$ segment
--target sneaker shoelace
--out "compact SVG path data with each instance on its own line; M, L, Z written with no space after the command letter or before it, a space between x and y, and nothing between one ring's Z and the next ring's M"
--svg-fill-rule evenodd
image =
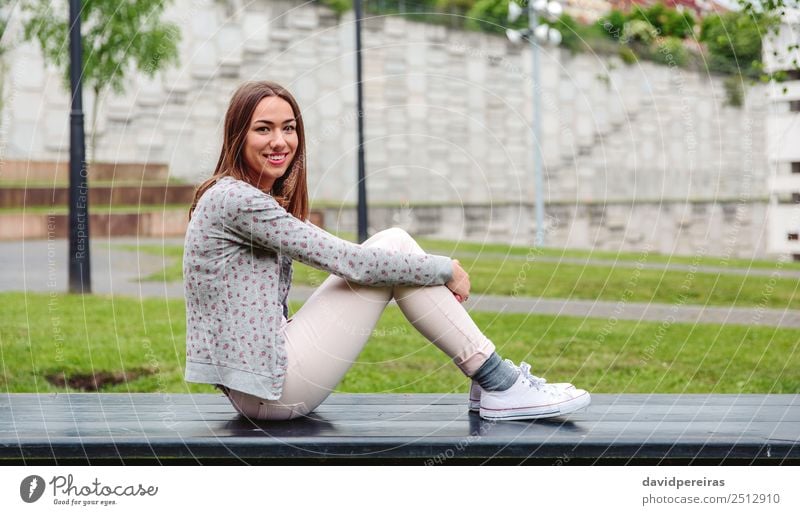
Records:
M517 368L511 360L507 359L505 361L514 367L519 369L520 373L530 382L532 387L542 390L550 386L545 378L533 375L530 371L531 369L531 365L523 361Z

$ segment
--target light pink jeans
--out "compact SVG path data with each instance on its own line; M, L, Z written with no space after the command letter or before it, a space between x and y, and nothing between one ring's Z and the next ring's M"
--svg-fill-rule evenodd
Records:
M333 275L327 278L289 321L284 330L288 367L281 398L277 400L267 400L235 390L223 389L238 412L252 419L286 420L306 415L320 405L340 382L363 348L387 305L393 297L406 318L427 339L447 354L466 376L472 376L495 350L494 344L482 334L466 311L446 286L410 286L400 285L381 287L358 285ZM415 240L402 229L394 228L379 232L364 242L363 246L376 246L408 253L425 253Z

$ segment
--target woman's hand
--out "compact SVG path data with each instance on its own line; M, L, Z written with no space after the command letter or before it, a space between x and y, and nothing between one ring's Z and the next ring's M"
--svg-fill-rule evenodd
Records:
M445 284L453 293L459 302L464 302L469 298L470 284L469 277L466 271L461 266L459 261L455 259L452 260L453 272L452 279Z

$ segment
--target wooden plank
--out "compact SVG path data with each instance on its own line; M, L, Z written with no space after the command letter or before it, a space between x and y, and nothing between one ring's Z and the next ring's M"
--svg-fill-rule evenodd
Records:
M19 440L23 441L35 437L78 437L121 435L134 435L160 437L227 436L234 432L249 431L278 436L339 436L356 438L361 436L380 435L395 437L425 437L438 432L457 437L465 437L476 433L483 422L473 414L469 419L445 420L357 420L346 422L333 422L322 419L295 421L291 423L255 422L240 419L232 421L207 421L151 422L139 424L79 423L49 423L36 429L1 431L0 438ZM524 436L571 439L629 437L645 440L651 437L692 438L700 440L715 437L739 439L743 438L782 439L797 441L797 429L787 424L778 425L760 422L736 422L696 424L688 427L684 422L649 422L633 421L622 424L615 422L565 420L556 424L519 421L482 424L483 431L496 435L520 437Z
M575 463L620 461L688 463L693 462L800 463L800 402L797 395L595 395L589 409L561 418L535 421L489 422L467 411L465 394L364 395L335 394L307 418L286 422L250 421L238 414L222 394L179 395L145 394L60 394L56 395L12 394L0 396L0 463L43 463L117 460L123 464L183 460L206 463L231 462L253 463L300 460L417 461L440 454L456 461L510 460L515 463L570 459Z
M789 406L708 406L700 408L688 406L638 406L594 403L586 411L596 417L627 420L632 417L661 418L668 417L672 420L717 420L723 417L738 417L777 421L798 421L800 414ZM110 418L119 419L159 419L167 415L193 417L209 415L228 415L235 412L230 403L216 405L180 406L116 406L100 407L90 410L72 405L44 407L36 406L15 407L11 409L0 408L0 413L8 413L8 419L19 421L29 419L73 419L77 417L92 420ZM456 415L466 413L467 406L465 398L463 403L456 405L332 405L325 403L313 412L337 416L363 413L384 415L413 413L439 415ZM572 417L581 417L584 412L577 412ZM0 428L4 422L0 420Z
M7 405L13 398L15 405L56 403L106 405L124 403L140 405L164 403L180 405L223 404L228 402L223 394L215 394L102 393L39 394L23 393L1 393L0 398L0 408ZM599 402L616 405L670 405L679 404L687 406L704 405L775 405L796 406L800 400L800 394L609 394L592 394L593 404ZM466 393L440 394L340 394L334 393L325 401L325 405L345 404L349 405L396 404L464 404Z
M229 417L236 414L230 403L224 398L213 404L177 404L173 405L108 403L102 405L94 404L65 403L48 406L15 402L13 406L0 406L0 428L13 421L17 424L27 421L50 420L72 420L78 418L88 421L109 419L115 421L146 420L160 420L166 417L180 419L204 418L208 416ZM650 420L666 418L676 421L750 420L795 422L800 421L800 412L791 405L711 405L700 407L643 403L638 405L609 403L597 397L587 411L573 414L570 419L580 419L585 417L624 421L632 418ZM363 416L385 416L413 414L429 414L433 417L450 417L466 413L466 399L463 395L458 404L345 404L325 403L312 414L349 418Z

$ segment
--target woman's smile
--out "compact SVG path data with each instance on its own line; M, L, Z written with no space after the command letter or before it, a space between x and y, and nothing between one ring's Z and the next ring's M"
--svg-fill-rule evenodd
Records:
M273 153L263 154L268 161L271 165L278 166L282 165L286 162L288 155L287 151L283 153Z

